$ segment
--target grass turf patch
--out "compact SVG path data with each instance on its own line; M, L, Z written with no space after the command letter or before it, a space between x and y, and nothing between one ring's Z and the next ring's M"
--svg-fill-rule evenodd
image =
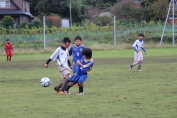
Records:
M176 77L177 73L177 69L176 48L167 48L163 49L148 49L148 55L144 56L144 61L141 72L136 72L137 66L131 71L127 69L129 64L133 62L133 51L131 50L100 51L94 51L93 55L95 62L93 69L87 80L84 83L84 90L85 94L81 96L76 95L78 88L73 86L70 90L71 95L58 95L53 89L54 86L58 84L61 80L58 70L56 66L56 62L51 62L48 69L42 67L51 54L21 55L14 55L11 62L5 62L5 56L0 56L0 89L1 99L0 116L4 118L18 117L19 118L72 118L93 118L97 117L106 118L118 117L125 118L168 118L166 117L175 118L177 115L176 111L177 95L177 81ZM48 87L42 87L39 83L40 79L45 76L50 77L52 84Z

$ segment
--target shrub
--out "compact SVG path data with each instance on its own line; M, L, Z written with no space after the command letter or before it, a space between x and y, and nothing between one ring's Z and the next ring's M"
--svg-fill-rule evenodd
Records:
M97 18L95 18L94 23L100 26L112 25L113 23L113 17L112 17L108 15L104 15L102 16L97 16Z
M10 16L4 16L4 18L2 20L2 24L4 28L6 28L13 27L14 23L15 23L13 18Z

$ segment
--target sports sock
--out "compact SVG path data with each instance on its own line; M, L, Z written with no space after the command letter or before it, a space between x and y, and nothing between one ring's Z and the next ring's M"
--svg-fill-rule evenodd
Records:
M63 83L62 81L58 86L55 87L60 88L61 88Z
M6 60L8 61L8 56L6 56Z
M64 79L62 83L62 85L60 91L64 91L65 88L69 81L67 80L69 79Z
M79 92L83 92L83 86L79 86Z
M68 86L67 84L64 90L66 91L70 91L69 90L72 86L71 87L68 83Z
M142 62L140 62L138 66L138 70L140 70L142 65Z
M139 62L135 62L131 64L131 66L135 66L135 65L139 64Z

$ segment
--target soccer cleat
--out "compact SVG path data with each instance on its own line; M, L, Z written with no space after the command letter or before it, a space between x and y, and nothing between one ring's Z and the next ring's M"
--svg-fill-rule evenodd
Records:
M58 92L60 91L61 90L56 87L54 87L54 89L57 93Z
M129 70L132 70L132 67L134 66L130 65L129 64L129 68L128 66Z
M67 94L65 92L61 91L59 91L58 94Z
M85 93L83 92L78 92L77 95L83 95Z
M139 72L140 72L140 70L136 70Z
M65 92L64 90L65 94L72 94L70 92L66 91Z

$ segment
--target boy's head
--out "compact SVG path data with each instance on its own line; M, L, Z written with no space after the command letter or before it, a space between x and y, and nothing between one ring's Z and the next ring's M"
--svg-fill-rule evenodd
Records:
M65 37L62 41L62 47L67 48L70 46L71 40L67 37Z
M6 39L6 42L9 43L11 41L8 39Z
M89 48L85 48L84 50L83 48L82 55L87 59L91 59L92 57L92 50Z
M138 37L141 41L144 37L144 34L143 33L139 33L141 34L138 34Z
M80 46L82 42L82 38L80 36L76 36L75 38L75 42L74 43L79 46L79 44Z

